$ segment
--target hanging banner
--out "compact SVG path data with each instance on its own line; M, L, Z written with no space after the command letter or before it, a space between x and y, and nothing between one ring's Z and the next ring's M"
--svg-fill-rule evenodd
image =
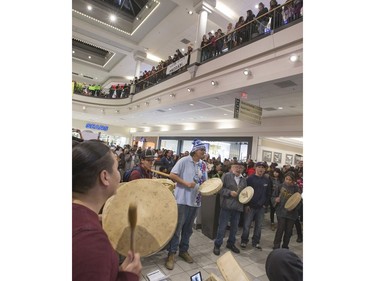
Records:
M187 64L188 60L188 56L184 56L184 57L173 63L167 66L166 74L168 75L169 74L174 72L178 70Z
M262 108L251 104L240 100L240 99L236 98L235 100L234 111L234 118L237 119L244 121L247 121L253 124L260 125L261 125L262 113Z

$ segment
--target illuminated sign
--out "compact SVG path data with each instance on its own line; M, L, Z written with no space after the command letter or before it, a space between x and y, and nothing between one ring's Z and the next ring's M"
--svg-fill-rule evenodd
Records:
M108 128L110 127L103 125L88 123L86 124L86 128L100 130L104 131L108 131Z

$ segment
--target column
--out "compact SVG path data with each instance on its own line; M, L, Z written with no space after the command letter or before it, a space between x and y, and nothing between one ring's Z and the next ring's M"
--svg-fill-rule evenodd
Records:
M195 49L200 48L200 46L202 39L203 35L206 34L208 14L212 12L212 10L216 5L216 0L207 0L203 1L194 1L193 5L195 10L198 14L199 15L198 28L196 38L196 42L194 48Z

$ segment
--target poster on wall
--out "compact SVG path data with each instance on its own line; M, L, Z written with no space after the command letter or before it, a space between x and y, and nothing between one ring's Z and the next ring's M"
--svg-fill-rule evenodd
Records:
M273 162L277 163L281 163L282 157L282 153L276 152L274 152Z
M293 155L289 154L287 154L286 153L285 164L290 165L292 165L293 159Z
M298 161L301 161L303 160L303 156L298 154L295 154L294 165L296 165L300 162Z
M272 160L272 152L270 151L263 150L262 153L262 161L271 162Z

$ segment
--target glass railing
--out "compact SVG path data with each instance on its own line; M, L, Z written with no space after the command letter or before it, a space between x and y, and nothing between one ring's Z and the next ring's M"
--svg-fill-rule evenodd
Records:
M302 21L302 1L291 0L278 6L267 13L235 29L231 32L217 38L214 43L210 43L198 49L199 53L197 61L190 62L190 55L185 55L178 60L167 64L165 63L163 68L157 71L153 71L148 77L144 77L129 84L112 85L111 89L103 91L100 86L94 89L92 85L87 85L83 83L75 83L74 89L74 93L89 96L100 98L124 99L150 88L186 71L190 63L197 63L202 64L217 58L230 52L236 50L272 34L282 30Z

